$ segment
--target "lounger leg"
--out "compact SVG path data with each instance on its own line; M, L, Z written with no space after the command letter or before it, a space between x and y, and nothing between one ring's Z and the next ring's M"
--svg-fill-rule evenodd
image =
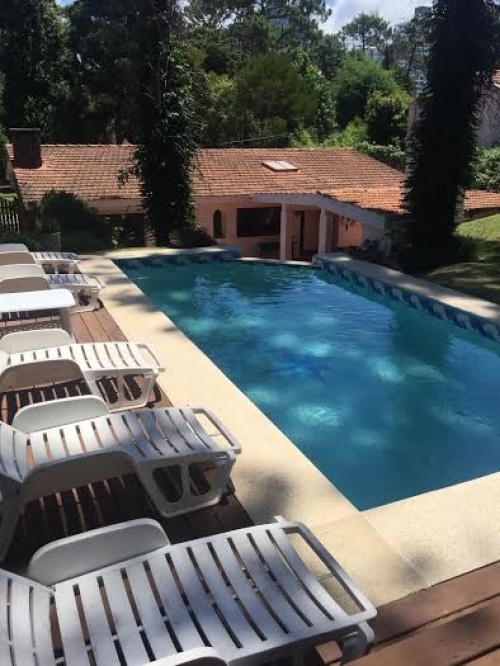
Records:
M363 623L351 634L339 641L342 652L341 664L345 664L366 655L369 651L374 638L374 633L367 623Z
M158 513L165 517L169 517L173 515L175 511L174 507L175 507L180 503L178 502L174 504L168 501L160 489L153 475L155 470L164 467L159 465L155 467L148 466L148 470L141 466L137 471L138 478Z
M15 531L19 516L21 504L19 497L16 495L6 497L0 504L1 521L0 524L0 562L4 560L7 554Z
M202 460L172 461L172 465L181 465L181 498L175 502L168 501L154 477L155 470L166 467L165 461L149 462L141 464L136 468L137 475L159 514L165 517L169 517L196 510L218 503L228 484L233 461L226 457L213 461L217 472L210 489L202 495L194 495L191 491L191 481L189 475L189 465L204 461Z
M146 374L142 376L143 384L139 397L127 399L125 393L125 384L124 375L117 375L117 386L118 400L116 404L111 407L114 410L125 408L134 408L143 407L147 405L155 380L155 376L152 374Z
M71 308L61 308L59 312L60 312L60 316L61 326L69 335L73 335L72 329L71 312Z

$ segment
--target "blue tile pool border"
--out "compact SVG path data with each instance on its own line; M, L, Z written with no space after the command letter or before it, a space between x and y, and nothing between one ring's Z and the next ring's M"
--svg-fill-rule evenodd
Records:
M355 285L409 306L435 317L446 321L465 330L475 332L490 340L500 342L500 326L487 319L442 302L440 300L418 294L408 289L396 286L380 278L374 278L351 268L339 264L327 257L314 257L314 264L334 276Z

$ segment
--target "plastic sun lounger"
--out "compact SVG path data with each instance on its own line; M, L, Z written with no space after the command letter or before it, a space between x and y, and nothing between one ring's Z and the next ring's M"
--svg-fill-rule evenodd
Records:
M0 561L6 555L22 506L31 500L105 479L135 472L156 509L162 516L174 516L215 504L220 501L230 481L231 469L241 448L237 441L211 412L201 407L159 408L110 414L103 401L93 396L84 396L26 406L17 413L11 426L0 422ZM205 476L201 487L195 469L205 470L210 467L210 477ZM160 477L156 475L161 469L165 473Z
M153 348L147 344L130 342L75 343L69 334L61 329L47 329L18 332L4 335L0 340L0 391L18 390L30 386L51 384L58 381L83 380L95 395L102 397L98 382L106 378L116 378L116 401L108 406L114 411L132 407L146 406L157 377L164 369ZM142 380L139 393L136 398L126 391L125 380L126 376L140 376Z
M29 666L58 663L62 665L138 666L181 658L184 651L187 658L218 658L231 666L252 666L288 656L297 664L307 651L324 642L335 640L343 650L342 664L367 654L374 634L366 622L376 616L376 610L336 561L304 525L277 518L273 524L250 527L174 545L170 544L159 524L151 520L138 520L103 528L55 542L40 549L32 558L26 578L0 570L0 661L3 666L18 664ZM295 548L296 538L313 553L356 606L355 612L350 615L313 574ZM58 633L51 624L50 610L60 633L61 649L57 650ZM216 654L193 652L208 644Z
M80 262L79 258L76 254L69 252L44 251L40 252L30 252L26 245L22 244L0 244L0 265L24 264L33 263L48 267L57 274L63 267L69 273L74 273L75 269Z
M66 274L46 274L41 265L35 264L15 264L8 266L0 266L0 293L10 293L43 290L54 288L65 288L71 291L75 298L77 304L73 310L77 311L90 311L96 309L100 291L104 285L97 277L80 273Z
M1 339L8 334L12 334L16 331L27 331L40 330L41 327L50 326L64 329L71 337L72 333L72 323L71 312L76 304L74 296L68 289L57 289L0 294L0 319L10 322L12 326L1 329L0 334ZM36 318L46 316L49 312L58 314L59 322L50 320L46 323L40 323Z

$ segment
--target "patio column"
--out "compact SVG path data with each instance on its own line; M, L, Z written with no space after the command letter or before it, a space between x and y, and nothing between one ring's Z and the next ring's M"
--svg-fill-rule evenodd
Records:
M327 213L325 208L321 208L319 222L319 230L318 249L318 253L326 253L327 237Z
M280 246L279 257L282 262L288 259L288 254L287 250L288 246L288 211L287 206L283 203L281 208L280 225Z

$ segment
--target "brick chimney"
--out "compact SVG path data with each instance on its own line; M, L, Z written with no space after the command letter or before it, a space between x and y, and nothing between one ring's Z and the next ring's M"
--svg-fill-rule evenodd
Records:
M37 128L11 128L10 131L12 141L14 158L14 167L28 169L36 169L42 167L41 144L41 130Z

